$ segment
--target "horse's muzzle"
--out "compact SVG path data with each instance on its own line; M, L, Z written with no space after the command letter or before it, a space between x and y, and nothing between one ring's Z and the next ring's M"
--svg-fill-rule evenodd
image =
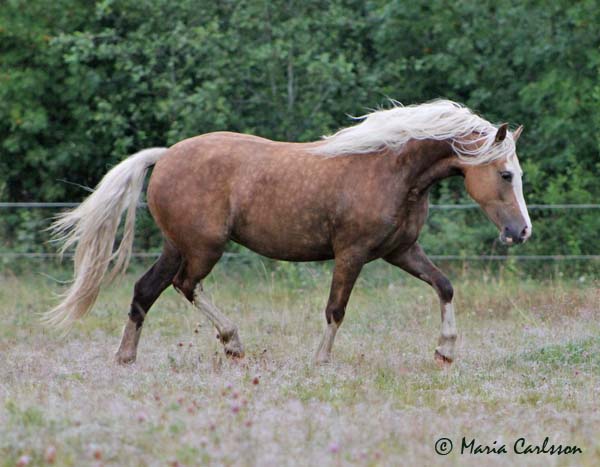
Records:
M512 226L506 226L502 231L499 238L502 243L506 245L520 244L527 241L531 234L531 229L527 224L523 227L519 228L515 228Z

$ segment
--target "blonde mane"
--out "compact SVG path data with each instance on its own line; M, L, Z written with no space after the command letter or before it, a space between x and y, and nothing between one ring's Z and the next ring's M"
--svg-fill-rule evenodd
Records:
M450 100L438 100L422 104L407 106L394 102L394 108L376 111L356 118L363 121L354 126L343 129L330 136L324 136L324 143L314 148L312 152L332 157L373 152L387 147L395 152L411 139L422 140L428 139L441 140L450 140L455 153L464 163L476 165L487 163L497 159L510 156L515 153L515 143L510 131L501 143L495 143L497 127L474 113L468 108Z

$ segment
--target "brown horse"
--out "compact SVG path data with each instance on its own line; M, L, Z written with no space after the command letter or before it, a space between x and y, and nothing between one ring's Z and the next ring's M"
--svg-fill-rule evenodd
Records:
M170 284L207 315L216 328L228 356L244 355L237 328L204 294L201 283L221 257L229 239L267 257L289 261L316 261L334 259L335 265L329 298L325 311L327 327L316 356L317 362L327 362L354 284L365 263L381 258L429 284L437 291L441 304L442 332L434 355L439 363L452 363L457 332L452 304L453 289L449 280L428 258L416 241L428 214L428 193L433 183L453 175L463 175L468 192L500 230L500 239L507 244L524 242L531 234L531 224L522 195L521 172L514 146L522 127L511 133L505 124L497 127L452 101L436 101L425 104L378 111L362 117L363 121L318 142L300 144L273 141L249 135L221 132L202 135L179 142L170 148L147 149L127 159L106 174L94 193L73 211L63 214L53 227L64 240L63 250L76 243L75 278L62 303L48 313L48 320L55 325L67 325L91 309L111 260L115 262L110 275L123 271L130 257L136 208L147 169L156 163L147 192L149 208L164 237L164 251L152 267L136 283L128 319L116 357L119 363L134 362L144 319L153 303ZM123 212L127 211L123 238L116 252L112 252L115 235Z

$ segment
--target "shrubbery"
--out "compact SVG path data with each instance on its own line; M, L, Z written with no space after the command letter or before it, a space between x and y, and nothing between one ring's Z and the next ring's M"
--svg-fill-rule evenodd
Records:
M526 125L519 144L528 203L596 203L599 195L600 103L600 5L598 1L514 2L500 0L480 2L412 1L291 1L104 0L93 3L82 0L5 0L0 9L0 199L7 201L78 201L87 194L79 185L94 186L108 169L129 154L147 146L171 144L186 137L215 130L246 132L281 140L308 141L352 123L346 115L360 115L392 98L408 104L443 96L465 103L492 121ZM534 211L534 240L519 250L519 254L598 254L596 236L600 226L598 211ZM434 213L422 242L428 251L439 254L491 252L496 230L475 211ZM45 234L33 233L35 221L49 212L1 211L2 250L43 249ZM433 192L432 202L449 203L469 202L458 178L443 184ZM140 223L140 248L157 247L160 242L148 218Z

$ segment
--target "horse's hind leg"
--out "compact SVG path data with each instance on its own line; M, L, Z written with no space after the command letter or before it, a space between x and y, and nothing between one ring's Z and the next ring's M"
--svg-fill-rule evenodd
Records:
M206 295L203 290L201 283L198 283L194 291L194 297L193 302L195 306L205 314L217 330L218 336L224 347L225 354L231 357L242 358L244 354L243 346L239 337L238 328L229 318L222 314L218 308L214 304Z
M122 364L131 363L135 361L143 323L147 312L160 295L172 282L182 263L181 257L177 250L166 240L163 251L160 257L146 273L136 282L128 319L124 329L120 345L115 357L117 362Z
M197 308L206 315L209 320L217 330L218 337L224 346L224 350L227 356L240 358L244 356L243 346L240 339L237 326L217 308L203 290L201 281L208 275L220 258L222 254L222 249L205 251L200 254L195 255L190 261L186 261L185 265L177 275L174 281L174 286Z

